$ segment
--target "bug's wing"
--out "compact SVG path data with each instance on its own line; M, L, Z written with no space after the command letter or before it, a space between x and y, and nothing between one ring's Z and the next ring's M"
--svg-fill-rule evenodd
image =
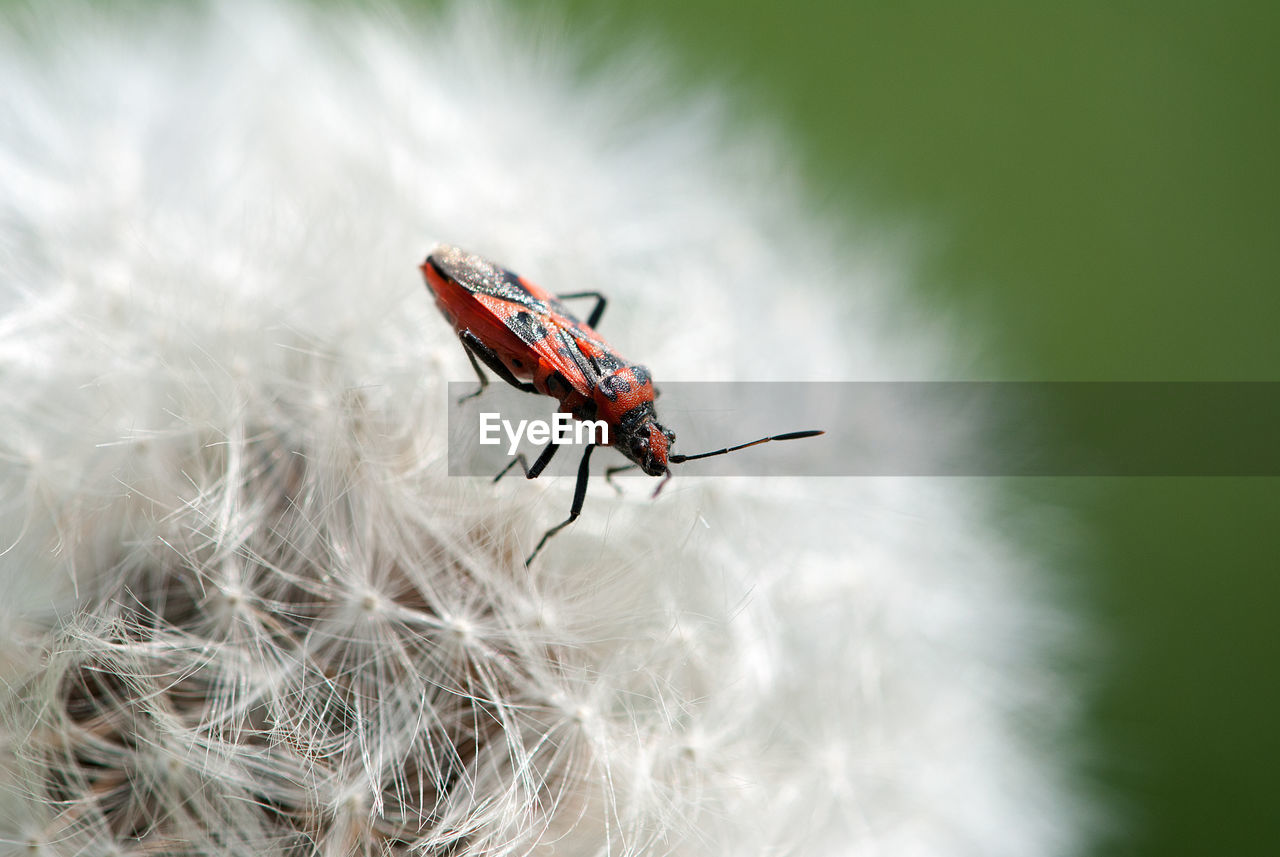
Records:
M531 361L536 360L545 370L557 372L568 386L584 396L589 396L602 375L601 366L583 347L578 338L574 318L556 315L546 303L532 297L525 300L512 300L481 293L473 293L474 300L486 315L501 323L512 336L505 345L495 342L489 343L516 373L531 372Z
M590 396L602 378L622 367L624 363L598 334L575 316L565 305L544 289L512 272L473 254L468 254L456 248L446 247L432 253L428 261L441 275L465 289L485 312L502 323L519 341L525 350L534 354L542 365L551 368L563 376L568 385L584 396ZM512 349L504 358L513 363L520 358Z
M515 305L537 316L557 316L566 320L568 326L582 326L581 322L559 301L547 291L514 273L479 256L451 247L440 247L428 257L426 264L432 266L440 276L459 286L478 298L482 296ZM491 309L497 309L497 305L489 301L483 301Z
M579 394L590 397L604 378L622 368L623 362L595 332L571 317L550 314L526 319L518 314L509 318L508 327L536 354L544 366L554 367Z
M578 319L556 298L528 281L521 279L521 283L532 297L547 309L534 319L541 326L532 330L512 330L547 363L554 365L579 392L589 396L604 378L621 369L626 363L596 331ZM530 319L521 319L518 324L522 325Z

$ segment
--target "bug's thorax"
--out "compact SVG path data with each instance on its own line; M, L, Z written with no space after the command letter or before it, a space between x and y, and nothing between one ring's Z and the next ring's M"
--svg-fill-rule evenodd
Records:
M600 378L591 391L591 398L596 410L597 418L606 420L611 424L636 423L646 414L652 417L655 393L650 372L643 366L623 363L620 368Z

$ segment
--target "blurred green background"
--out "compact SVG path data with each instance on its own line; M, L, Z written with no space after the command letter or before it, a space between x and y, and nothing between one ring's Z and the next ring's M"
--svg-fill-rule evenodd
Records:
M973 377L1025 380L1280 380L1280 3L1095 2L1064 4L1025 2L772 3L737 0L547 0L536 7L606 56L611 46L647 39L669 47L684 84L728 87L743 115L786 127L818 203L887 222L925 227L918 287L929 306L972 323L983 354ZM1280 479L1035 480L1014 488L1062 511L1075 527L1059 546L1062 575L1094 616L1099 643L1085 665L1100 685L1085 704L1093 756L1082 761L1099 802L1115 814L1116 830L1095 849L1098 855L1271 855L1280 853L1280 567Z

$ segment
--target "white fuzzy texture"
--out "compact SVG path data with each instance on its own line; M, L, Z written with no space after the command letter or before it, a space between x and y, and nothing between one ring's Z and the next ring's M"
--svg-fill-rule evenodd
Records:
M1048 745L1072 707L1047 659L1063 630L1035 593L1036 569L985 518L986 488L960 480L676 480L656 503L633 481L623 498L593 482L583 517L551 543L531 572L519 560L569 505L571 479L500 483L445 476L445 381L472 377L456 338L431 305L415 267L438 240L492 257L558 291L603 289L612 299L603 332L661 379L941 378L947 343L900 303L896 264L841 243L839 229L814 220L784 169L785 151L726 131L713 104L665 106L653 59L638 54L584 82L572 70L573 45L492 7L422 19L236 2L209 9L105 14L87 5L10 11L0 42L0 619L0 852L53 854L826 855L1057 855L1077 850L1079 814Z

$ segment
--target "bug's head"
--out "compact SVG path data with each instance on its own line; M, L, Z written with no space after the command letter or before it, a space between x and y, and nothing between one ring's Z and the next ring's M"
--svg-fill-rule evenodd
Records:
M647 475L659 476L668 474L668 459L670 447L675 442L675 435L652 418L640 423L633 429L624 433L618 440L616 446L625 456L638 465Z

